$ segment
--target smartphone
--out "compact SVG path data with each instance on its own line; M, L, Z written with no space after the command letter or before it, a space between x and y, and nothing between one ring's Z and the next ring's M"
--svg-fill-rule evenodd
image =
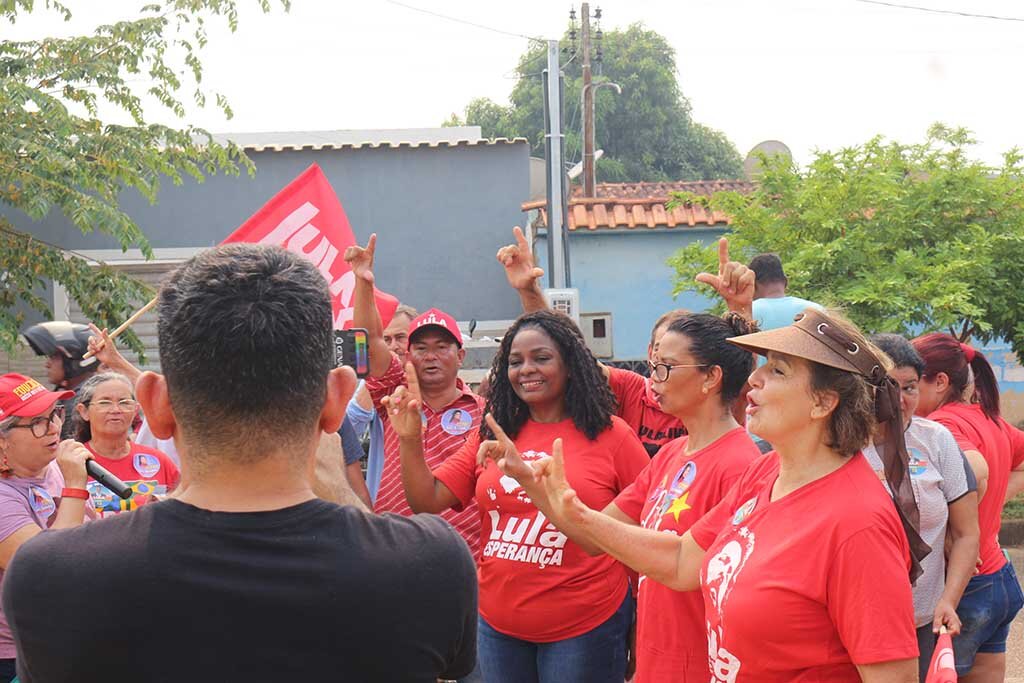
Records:
M335 361L336 367L347 366L353 368L359 378L365 378L369 373L368 340L367 331L362 328L352 328L344 330L334 330Z

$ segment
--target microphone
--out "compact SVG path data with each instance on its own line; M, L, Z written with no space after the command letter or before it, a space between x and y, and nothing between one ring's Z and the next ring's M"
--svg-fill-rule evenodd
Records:
M100 465L90 458L85 463L87 474L121 498L126 499L130 498L133 494L132 489L126 484L105 468Z

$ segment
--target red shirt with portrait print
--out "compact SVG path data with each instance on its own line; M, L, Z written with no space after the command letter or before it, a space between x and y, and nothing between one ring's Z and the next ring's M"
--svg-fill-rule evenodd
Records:
M744 429L738 427L692 455L686 452L688 437L682 437L663 446L650 464L614 502L618 508L645 528L673 533L680 536L723 499L751 463L762 455ZM639 683L665 682L683 680L704 681L709 678L703 595L699 590L678 592L641 575L639 582L637 628L637 667L635 681Z
M479 433L484 400L468 389L461 379L456 379L456 386L460 393L453 401L437 412L424 402L420 405L423 422L423 451L427 465L432 469L439 466L462 448L471 434ZM384 438L384 463L374 509L375 513L390 512L406 516L413 514L407 500L402 482L398 435L394 430L381 401L385 396L389 396L400 386L406 385L405 371L401 362L392 353L390 367L381 377L367 377L365 385L381 420ZM479 561L480 543L480 521L474 503L460 511L448 510L441 514L466 541L475 558Z
M432 472L458 499L462 508L475 502L480 511L482 554L479 566L479 604L481 616L496 630L512 637L535 642L552 642L582 635L604 622L620 607L627 589L627 569L608 555L591 556L556 529L533 504L515 480L502 474L490 460L484 469L476 464L480 436L476 431L461 450ZM576 429L571 419L549 424L528 420L513 440L525 460L534 460L549 454L556 437L563 440L566 479L585 504L602 511L649 464L649 458L633 431L621 419L612 417L612 425L592 441Z
M909 576L910 550L892 499L863 455L858 453L834 471L772 502L771 493L779 473L779 459L773 451L754 462L724 500L690 529L696 543L707 550L701 572L712 683L780 683L801 682L861 683L856 665L917 658L918 652Z
M609 385L618 402L617 415L625 421L637 434L649 454L652 458L664 444L685 434L685 428L679 419L662 411L650 390L650 379L626 369L607 367Z
M122 499L90 477L87 484L93 506L98 514L103 517L135 509L153 500L152 495L165 495L176 488L180 479L180 473L174 461L161 451L131 442L129 454L123 458L113 459L97 454L90 442L85 444L96 462L131 487L134 495L127 499Z
M981 453L988 466L989 472L986 491L979 504L980 551L981 565L978 571L983 575L995 573L1006 564L1006 559L1001 551L998 537L1010 472L1024 462L1024 434L1001 418L994 420L988 418L978 404L948 403L930 414L927 418L945 426L953 435L960 448L965 451L973 450Z

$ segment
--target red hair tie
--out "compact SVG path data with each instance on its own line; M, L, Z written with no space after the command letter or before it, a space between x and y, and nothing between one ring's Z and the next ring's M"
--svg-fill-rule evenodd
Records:
M977 352L974 348L969 345L960 342L960 348L962 351L968 364L972 363L976 356Z

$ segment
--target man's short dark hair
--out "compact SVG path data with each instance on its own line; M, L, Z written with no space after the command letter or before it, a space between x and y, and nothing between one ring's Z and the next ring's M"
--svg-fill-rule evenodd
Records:
M754 271L757 284L767 284L779 282L786 284L788 280L785 274L781 260L777 254L773 253L764 253L754 257L749 264L749 268Z
M230 243L192 257L173 272L160 290L158 331L160 359L176 419L199 452L226 446L240 461L255 461L287 440L311 434L325 402L327 377L333 366L332 307L325 279L310 261L278 247Z

